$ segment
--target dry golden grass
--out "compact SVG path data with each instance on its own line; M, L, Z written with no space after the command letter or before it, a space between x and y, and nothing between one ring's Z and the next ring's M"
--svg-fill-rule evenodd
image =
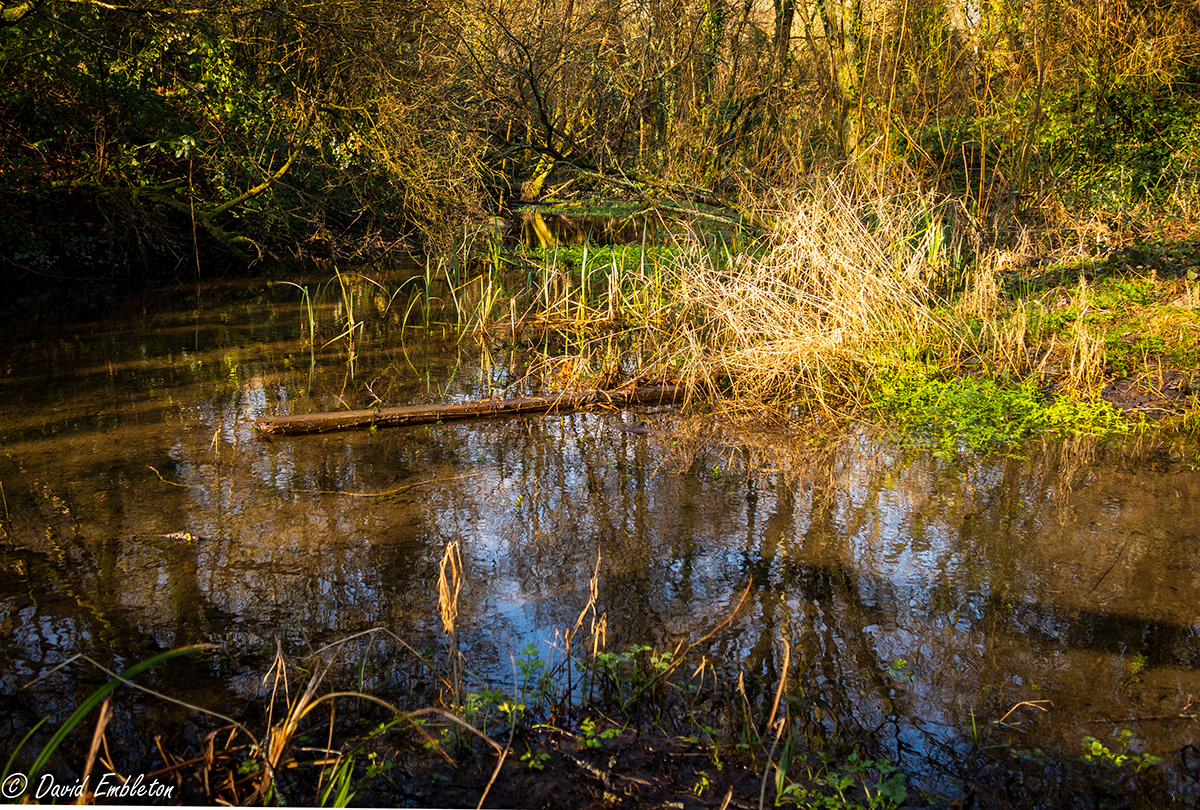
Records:
M439 565L438 591L439 597L439 611L444 630L448 636L455 636L458 610L458 602L462 584L462 561L457 541L451 541L446 547Z
M998 260L979 261L965 279L959 277L968 237L949 202L932 195L865 190L843 175L818 181L775 207L768 217L777 227L753 244L734 247L699 230L662 252L647 252L632 266L580 270L589 279L604 271L608 285L597 294L596 285L573 283L560 267L546 267L543 283L518 304L509 301L508 322L494 321L488 327L503 330L552 330L567 340L542 366L555 388L600 387L607 381L638 375L673 379L704 395L717 395L750 404L779 401L802 403L817 411L849 413L863 404L870 377L926 354L948 358L983 350L995 354L1004 367L1021 367L1025 348L1023 327L975 336L964 325L967 319L991 319L1003 308L997 283ZM965 288L957 308L947 306L943 291Z
M707 387L717 379L727 380L735 397L756 401L782 398L812 400L827 408L836 402L859 401L861 378L931 345L944 346L955 330L938 309L939 299L931 292L948 282L950 247L955 239L937 201L920 195L863 196L845 183L834 181L791 204L776 217L779 225L762 254L740 253L725 257L697 248L674 265L675 308L690 315L663 342L674 353L688 358L681 375Z
M457 622L459 607L459 599L464 579L462 558L458 541L454 540L447 544L439 564L438 589L439 612L443 629L450 641L449 659L451 676L450 683L452 694L451 704L457 706L462 702L462 660L458 645Z

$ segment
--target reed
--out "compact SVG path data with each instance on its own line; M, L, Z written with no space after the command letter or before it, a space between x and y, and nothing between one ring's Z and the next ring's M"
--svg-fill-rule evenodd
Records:
M1077 389L1085 390L1094 387L1101 379L1106 360L1103 337L1097 334L1089 325L1089 312L1091 308L1091 298L1086 277L1081 276L1075 297L1076 316L1071 326L1069 335L1067 376L1072 385Z
M480 310L501 315L490 324L513 331L553 332L565 340L565 351L542 362L543 371L560 385L590 385L620 377L649 376L675 379L706 395L730 396L743 402L798 401L827 412L851 410L863 404L864 380L925 350L946 351L955 344L956 319L944 312L937 291L954 286L968 237L958 229L951 205L931 195L870 193L841 176L805 188L762 219L776 222L775 231L757 238L696 228L682 233L659 229L636 245L555 247L527 256L526 290L510 295L507 312L488 294ZM993 275L981 273L971 286L978 297L996 296Z
M814 179L761 209L754 221L773 223L770 232L719 231L698 217L691 226L644 228L639 243L609 246L588 244L502 250L495 234L463 230L461 244L393 292L369 291L387 304L406 292L400 340L414 327L528 348L525 368L551 390L606 388L646 378L681 383L697 397L751 410L766 405L782 412L889 421L895 381L915 381L925 388L904 400L903 421L914 424L914 403L982 409L966 416L972 425L988 420L1005 396L1047 407L1046 391L1077 404L1096 403L1107 381L1135 362L1149 385L1162 354L1155 346L1179 347L1167 360L1173 373L1195 366L1194 324L1185 314L1142 306L1136 317L1152 316L1155 335L1117 339L1111 330L1117 308L1099 299L1087 280L1098 264L1091 259L1050 271L1026 264L1032 250L1025 235L1009 250L986 246L977 223L958 201L929 192L899 191L845 174ZM351 372L364 328L360 282L339 271L329 285L335 296L335 341L343 341ZM1028 435L1039 423L1091 433L1112 420L1094 410L1060 407L1056 413L1039 413L1016 434L1002 425L996 436ZM943 397L956 386L987 393L990 384L1004 396ZM1122 330L1136 319L1129 309Z
M458 648L457 621L459 598L463 582L463 571L461 554L458 541L454 540L447 544L439 564L438 589L439 612L443 630L450 639L450 679L453 695L452 705L457 706L461 705L463 692L462 681L463 676L461 655Z

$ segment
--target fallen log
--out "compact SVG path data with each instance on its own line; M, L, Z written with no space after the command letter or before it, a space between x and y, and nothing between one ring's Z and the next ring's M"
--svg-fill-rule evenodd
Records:
M682 400L686 394L682 387L670 385L648 385L605 391L599 390L576 394L564 394L554 397L530 397L418 405L388 408L259 418L255 423L256 430L265 434L297 434L338 430L414 425L515 414L560 412L600 405L617 407L635 404L665 404Z

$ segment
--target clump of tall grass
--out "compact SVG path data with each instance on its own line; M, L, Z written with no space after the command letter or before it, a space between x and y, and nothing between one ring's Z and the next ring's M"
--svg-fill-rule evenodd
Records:
M868 195L836 180L791 202L775 218L778 224L758 252L693 250L674 265L675 309L684 316L673 321L674 333L662 335L669 350L687 358L680 371L694 382L723 381L737 398L803 400L835 409L846 403L862 404L862 379L930 349L945 350L956 332L941 308L937 291L950 287L965 240L947 206L926 194Z
M526 315L523 324L554 330L567 338L542 365L554 387L602 387L620 379L655 377L681 383L704 396L735 400L743 406L776 403L821 413L854 416L872 412L948 448L1016 443L1044 430L1102 435L1124 432L1119 416L1097 398L1105 363L1103 342L1080 317L1065 349L1060 399L1047 398L1043 390L1054 345L1047 349L1029 301L1012 300L999 281L1007 273L1008 253L981 250L954 202L932 194L863 188L842 176L804 188L770 214L776 228L751 242L697 229L648 255L648 246L641 246L636 267L613 262L607 270L589 265L586 246L579 257L577 284L561 283L553 296L542 293ZM546 268L546 279L566 274L558 266ZM1077 305L1086 309L1085 292Z
M951 203L930 194L868 191L841 176L804 188L770 214L775 230L756 239L699 229L661 244L636 246L635 261L625 251L576 249L563 268L557 260L546 262L536 293L508 306L512 328L550 328L573 338L567 352L575 360L550 364L557 379L565 365L580 372L582 383L624 375L672 378L700 391L750 402L779 401L802 402L825 411L852 411L864 404L868 379L926 354L952 355L965 340L961 319L942 297L950 291L968 289L977 310L997 304L993 270L972 275L963 271L968 239Z

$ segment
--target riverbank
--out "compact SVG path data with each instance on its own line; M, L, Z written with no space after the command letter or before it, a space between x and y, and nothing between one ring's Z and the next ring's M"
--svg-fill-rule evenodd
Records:
M492 254L476 283L488 289L457 310L462 324L518 346L551 342L542 367L549 384L572 389L641 376L686 385L696 398L742 408L771 407L797 418L850 418L892 425L904 436L950 451L958 444L973 450L1015 445L1044 432L1113 436L1155 428L1160 435L1195 436L1200 369L1200 240L1186 228L1167 239L1119 245L1095 243L1083 251L1060 248L1052 254L980 244L977 232L954 201L930 195L864 192L847 182L831 180L758 217L775 225L761 234L707 228L696 220L688 230L662 228L627 245L545 245Z

